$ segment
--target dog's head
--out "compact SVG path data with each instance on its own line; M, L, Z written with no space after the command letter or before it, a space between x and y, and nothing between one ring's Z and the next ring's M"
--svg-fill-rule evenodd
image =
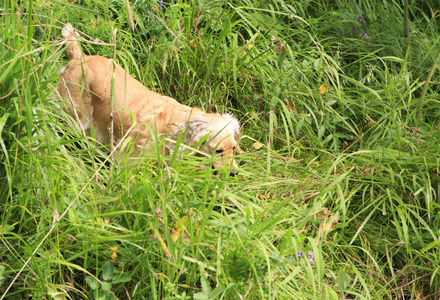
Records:
M189 121L178 125L174 128L170 135L171 139L175 140L183 131L185 135L185 144L192 146L200 142L203 138L208 137L201 145L199 149L207 155L214 155L215 161L213 168L217 170L225 167L231 170L229 176L235 176L238 174L236 161L233 156L241 151L238 146L238 142L240 138L240 126L238 120L230 114L206 114L202 115L195 115L191 117ZM185 150L182 146L179 152Z

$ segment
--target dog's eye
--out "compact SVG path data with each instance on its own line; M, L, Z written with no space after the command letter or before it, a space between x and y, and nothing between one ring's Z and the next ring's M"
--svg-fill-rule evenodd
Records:
M216 150L216 154L221 154L223 151L224 150L218 149Z

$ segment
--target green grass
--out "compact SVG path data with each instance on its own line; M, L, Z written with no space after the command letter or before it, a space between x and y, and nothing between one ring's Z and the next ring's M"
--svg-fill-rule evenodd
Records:
M166 1L160 11L158 2L138 1L130 2L136 29L131 30L124 1L26 1L19 4L4 0L0 21L0 299L391 299L437 299L440 286L439 235L440 114L438 48L440 40L438 4L431 1L409 7L410 39L404 37L403 4L397 1L208 1ZM180 160L159 155L140 157L136 165L127 165L125 158L108 154L91 138L81 134L53 96L59 68L67 63L59 32L67 21L86 34L83 45L86 52L113 58L136 78L151 89L207 111L233 112L244 126L241 147L247 152L239 156L239 177L214 176L208 166L213 158L186 156ZM88 43L96 38L110 45ZM318 92L323 83L327 91ZM306 257L311 252L313 263Z

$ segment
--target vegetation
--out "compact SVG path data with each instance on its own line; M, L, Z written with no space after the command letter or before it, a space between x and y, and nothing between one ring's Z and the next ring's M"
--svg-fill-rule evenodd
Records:
M439 143L440 110L439 83L440 8L437 1L409 1L407 24L403 1L351 0L296 1L204 0L183 1L61 0L22 1L4 0L0 16L0 299L400 299L436 299L440 296L439 223L440 164ZM186 104L210 111L233 112L243 124L239 177L214 176L208 166L212 157L172 159L159 155L139 157L139 164L127 166L123 158L114 158L91 138L83 135L53 97L58 71L67 61L59 30L69 21L82 32L84 52L113 58L146 86ZM408 26L409 37L405 36L404 23Z

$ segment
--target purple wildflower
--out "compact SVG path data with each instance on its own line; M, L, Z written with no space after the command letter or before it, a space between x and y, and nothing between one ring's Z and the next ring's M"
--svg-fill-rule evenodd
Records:
M362 15L361 16L357 16L356 18L359 22L364 23L366 23Z
M303 256L302 257L302 252L301 251L297 251L297 254L298 258L302 258Z
M160 4L159 9L162 10L163 8L163 0L160 0L159 3Z
M364 38L368 38L368 35L365 33L363 37Z
M312 256L313 256L313 253L311 252L309 252L307 256L310 263L310 264L314 265L312 264L315 264L315 262Z

